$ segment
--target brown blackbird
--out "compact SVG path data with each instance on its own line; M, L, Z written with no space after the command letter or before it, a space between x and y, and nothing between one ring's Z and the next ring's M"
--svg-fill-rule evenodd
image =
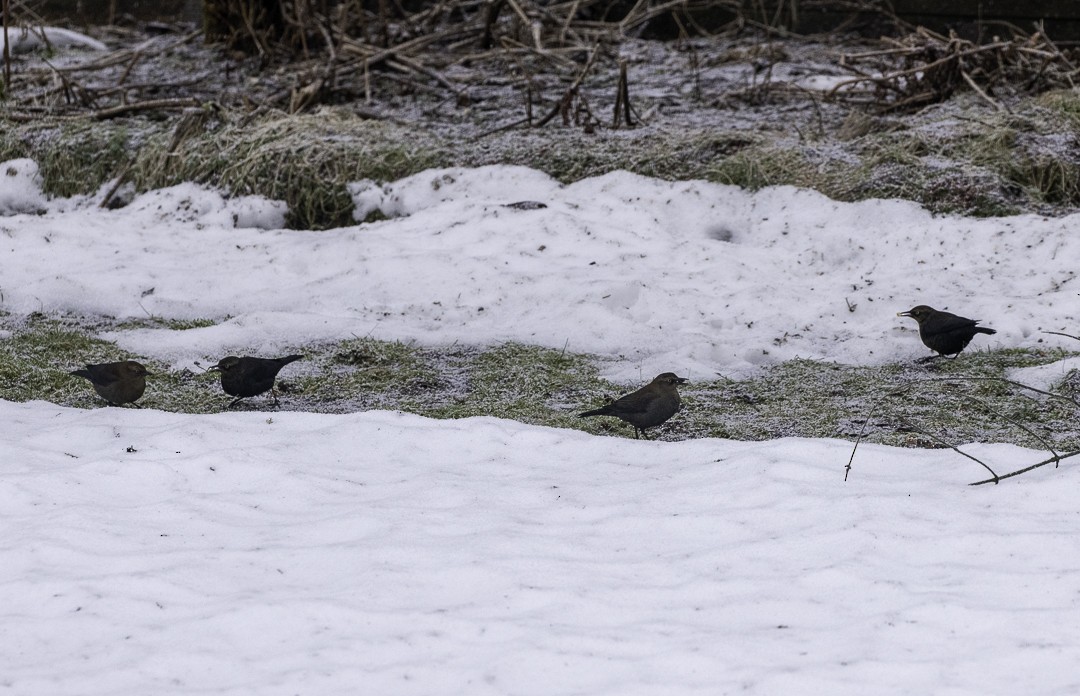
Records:
M273 389L277 373L286 365L303 357L302 355L291 355L280 358L266 358L229 356L222 359L207 371L220 371L222 388L227 394L238 397L227 407L232 408L244 398L270 391L275 403L279 403Z
M644 387L622 397L600 408L580 413L578 417L587 417L601 415L614 416L632 425L635 429L635 440L639 433L649 440L645 429L662 424L680 410L681 402L676 385L688 381L668 371L659 375Z
M936 351L939 355L924 357L921 362L948 355L958 355L969 343L976 333L995 335L996 330L986 327L977 326L978 320L969 319L948 312L936 310L926 305L919 305L905 312L900 312L897 316L911 317L918 322L921 341L931 350Z
M132 403L141 397L144 393L146 385L145 377L150 374L142 364L128 360L117 362L86 365L84 369L74 370L70 374L88 379L97 393L111 405L118 406L127 403Z

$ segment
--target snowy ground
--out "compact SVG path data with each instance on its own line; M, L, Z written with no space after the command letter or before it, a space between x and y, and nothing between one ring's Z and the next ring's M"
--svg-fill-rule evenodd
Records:
M851 443L825 440L641 442L485 419L436 421L390 412L326 415L283 412L192 415L110 408L82 411L41 402L0 404L0 513L5 531L0 552L0 691L15 694L723 694L1075 694L1080 688L1080 566L1074 460L996 486L966 487L985 472L956 453L861 446L849 482L842 481ZM102 211L90 200L47 201L36 188L32 162L0 164L0 306L4 311L225 320L203 329L118 331L108 337L127 349L183 367L231 351L271 354L283 347L356 335L477 344L513 340L615 356L609 375L631 383L669 368L690 377L742 373L797 356L868 365L925 355L911 322L893 315L923 302L984 319L1000 331L987 346L1072 345L1048 330L1077 333L1076 218L938 218L902 201L837 204L813 193L781 188L754 193L697 182L667 183L618 173L562 187L538 172L515 168L427 172L384 188L356 186L357 207L397 215L387 221L326 232L281 230L282 207L256 199L229 201L192 185L146 194L121 211ZM967 450L1006 472L1044 456L1010 446L973 444ZM506 207L521 200L543 203L543 208Z
M760 366L799 357L829 359L851 364L884 363L927 355L912 321L894 315L922 303L982 319L1000 332L978 346L1076 345L1043 331L1075 332L1080 321L1077 216L976 219L934 216L903 200L836 203L814 192L785 187L756 192L700 182L662 182L620 172L565 186L534 170L513 167L428 171L383 188L355 185L359 214L378 208L396 217L379 223L323 232L281 230L282 206L259 199L228 200L191 184L147 194L123 210L101 211L83 199L46 204L32 187L33 164L24 160L3 165L21 172L5 183L22 195L0 195L0 210L39 207L47 214L14 216L0 222L2 306L10 312L74 312L120 318L231 319L203 329L126 331L107 336L126 349L182 366L244 348L272 352L314 341L356 337L478 344L509 340L625 357L608 375L631 383L671 369L689 377L747 374ZM525 201L544 204L537 210L506 206Z

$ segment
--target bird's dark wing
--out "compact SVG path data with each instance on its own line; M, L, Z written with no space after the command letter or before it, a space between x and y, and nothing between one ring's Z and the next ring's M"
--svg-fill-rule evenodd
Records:
M611 404L612 412L626 415L641 414L648 412L650 405L661 395L657 392L648 388L644 388L622 397Z
M626 395L599 408L579 414L581 416L609 415L618 417L645 413L648 409L650 403L658 396L644 388Z
M106 386L121 381L120 371L113 366L109 365L88 365L86 371L89 375L89 379L95 384Z
M951 333L956 331L973 329L977 325L977 320L961 317L950 313L940 312L926 322L922 327L928 336L932 336Z
M273 380L285 364L275 359L261 359L248 365L245 371L248 378L255 381Z
M275 375L286 365L304 357L301 355L291 355L286 357L271 359L265 362L273 364L273 374Z

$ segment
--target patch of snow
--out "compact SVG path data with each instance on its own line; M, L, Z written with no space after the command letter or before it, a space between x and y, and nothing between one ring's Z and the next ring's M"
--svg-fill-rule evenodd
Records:
M143 194L122 210L100 210L89 198L78 205L49 200L46 214L6 217L0 266L6 311L220 320L222 325L190 330L142 329L109 335L124 348L176 364L242 348L256 351L360 335L437 344L516 341L622 358L609 364L608 377L629 382L660 372L737 376L796 357L873 365L927 355L913 323L894 314L923 303L983 320L998 331L968 349L1058 344L1043 332L1073 330L1078 322L1075 261L1080 255L1076 216L1053 219L1033 215L987 219L935 216L913 203L886 199L843 204L806 190L780 186L755 192L700 181L668 182L620 172L565 185L526 167L433 170L378 187L354 187L358 208L376 206L391 219L326 231L282 230L283 205L257 198L229 199L192 183ZM0 184L0 199L17 200L18 191Z
M1047 364L1038 366L1012 369L1007 372L1006 376L1010 379L1032 387L1046 391L1052 391L1061 384L1071 371L1080 369L1080 358L1067 358Z
M48 47L55 48L77 48L98 51L104 51L108 49L107 45L100 41L79 32L58 27L16 27L8 29L8 36L11 42L11 52L16 54L27 53ZM0 32L0 49L4 43L4 35Z
M0 217L23 213L32 214L44 212L47 199L42 190L43 182L37 163L33 160L24 158L0 163Z
M1075 466L989 488L965 488L982 470L956 453L862 446L847 484L841 478L852 444L829 440L643 442L538 427L491 418L437 421L388 411L332 416L300 413L187 415L111 407L81 412L44 403L0 404L5 454L0 490L5 528L0 598L8 648L3 681L13 693L69 695L319 693L431 694L747 694L1075 693L1080 645L1074 545ZM965 449L1005 469L1035 461L1040 454L1009 446L972 445Z
M1049 467L998 486L965 487L986 472L956 452L860 445L848 482L842 481L852 443L830 440L647 442L532 426L492 417L437 421L388 411L333 415L282 412L191 415L125 408L76 409L0 401L1 616L7 638L3 683L11 692L54 696L337 693L538 695L1031 693L1070 696L1079 689L1080 603L1075 581L1076 466ZM191 184L140 195L123 210L101 210L92 196L46 201L31 161L0 164L16 173L0 179L0 309L221 321L205 329L119 331L108 336L125 348L185 367L224 351L277 352L315 341L360 335L474 345L511 340L608 354L611 377L629 382L669 369L688 376L739 372L799 356L873 365L925 355L913 323L894 314L923 302L985 320L1000 333L968 349L1055 344L1045 330L1076 332L1077 218L990 218L937 217L902 200L845 204L789 187L752 192L701 182L664 182L619 172L566 185L519 167L436 170L380 186L354 186L358 209L382 210L389 220L321 232L282 229L285 207L261 198L232 199ZM1003 473L1040 461L1044 453L1005 445L969 444L962 448ZM1046 385L1072 363L1013 374Z

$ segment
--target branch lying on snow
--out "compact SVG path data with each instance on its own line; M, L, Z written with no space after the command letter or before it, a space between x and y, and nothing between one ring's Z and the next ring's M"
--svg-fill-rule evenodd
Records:
M1075 451L1058 456L1054 456L1029 466L992 478L971 483L969 486L974 486L983 485L987 483L997 483L1002 480L1016 476L1036 469L1051 463L1055 463L1055 468L1059 462L1065 459L1080 455L1080 451Z
M963 451L942 437L929 432L912 424L904 419L898 418L901 425L912 431L925 436L942 445L978 463L991 473L991 478L971 483L972 486L998 482L1041 467L1052 462L1056 465L1065 459L1080 455L1080 451L1076 451L1060 454L1055 451L1049 441L1035 433L1031 428L993 408L984 401L965 394L966 401L974 401L986 411L1026 433L1047 449L1051 456L1040 462L1000 476L988 465L978 458ZM1054 399L1069 403L1080 410L1080 401L1072 397L1043 390L1010 379L995 377L959 377L926 378L914 381L888 392L874 402L865 418L858 434L845 469L844 480L848 480L858 446L865 437L867 427L875 414L887 399L906 394L914 387L929 384L946 384L960 382L994 382L1033 392Z
M992 481L996 482L1000 479L990 466L978 458L959 449L959 447L949 442L943 438L920 428L901 418L901 424L915 432L930 438L941 445L950 449L965 457L974 461L984 467L992 476Z
M854 444L849 460L845 468L844 481L847 481L858 446L862 442L867 426L870 422L873 415L884 402L889 398L905 394L913 387L923 383L944 380L925 379L927 380L918 380L885 394L874 403L866 417ZM991 467L976 457L960 450L957 446L949 442L942 437L929 432L915 425L904 419L899 419L901 425L908 430L925 436L943 446L953 450L963 456L973 460L989 471L994 478L989 480L996 480L997 476Z
M872 404L870 409L863 421L862 426L857 436L848 462L845 468L844 477L844 481L847 481L852 468L853 462L858 446L862 441L868 426L879 407L884 404L887 397L896 396L902 394L904 390L898 390L886 394L879 398Z

